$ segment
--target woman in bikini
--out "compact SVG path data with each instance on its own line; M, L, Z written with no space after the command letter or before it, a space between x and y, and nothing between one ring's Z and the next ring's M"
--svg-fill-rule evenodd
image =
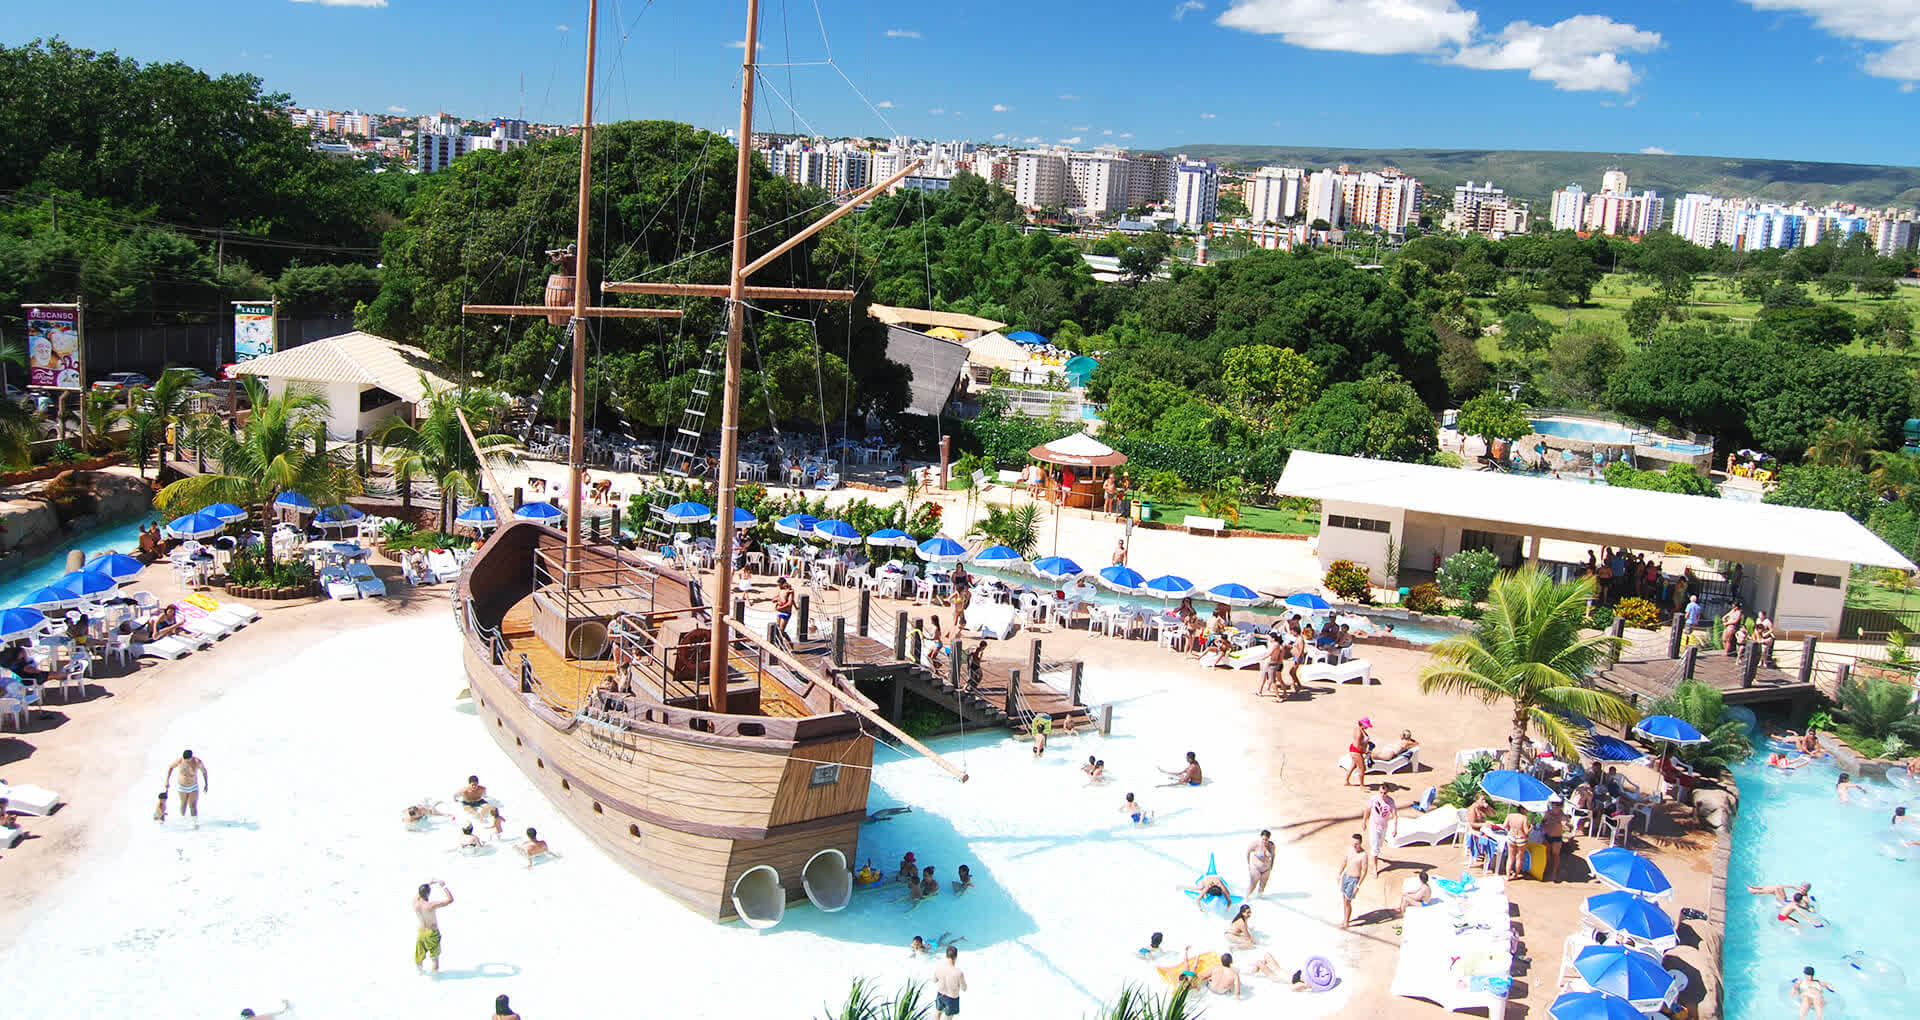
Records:
M1372 744L1368 737L1368 731L1371 725L1370 718L1364 717L1357 721L1354 734L1347 749L1351 763L1342 785L1365 785L1364 771ZM1356 776L1360 777L1359 784L1354 782Z
M1224 931L1230 947L1240 949L1251 948L1255 942L1250 926L1251 906L1243 903L1239 908L1233 920Z

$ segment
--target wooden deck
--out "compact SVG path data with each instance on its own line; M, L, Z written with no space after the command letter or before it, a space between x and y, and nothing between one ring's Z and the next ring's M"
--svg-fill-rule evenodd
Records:
M842 661L857 677L879 679L899 684L901 689L956 713L968 728L1007 727L1017 737L1030 737L1029 722L1035 714L1048 714L1057 726L1071 725L1076 728L1093 723L1091 712L1083 705L1073 705L1070 693L1042 680L1036 683L1029 676L1026 662L991 659L984 661L981 680L976 688L954 692L948 675L937 676L925 665L894 657L892 646L873 637L847 634ZM834 645L830 639L794 645L794 653L804 662L825 664L831 660ZM1017 668L1022 675L1012 715L1007 712L1007 695L1011 672ZM887 709L897 723L900 712L897 705Z
M1696 654L1693 679L1710 684L1722 692L1727 705L1802 701L1826 692L1817 683L1801 683L1796 674L1763 664L1757 669L1751 685L1743 684L1739 659L1727 657L1721 650L1701 647ZM1667 633L1638 631L1628 635L1632 643L1624 650L1619 661L1598 676L1600 685L1637 701L1649 701L1670 693L1681 680L1684 660L1669 658Z

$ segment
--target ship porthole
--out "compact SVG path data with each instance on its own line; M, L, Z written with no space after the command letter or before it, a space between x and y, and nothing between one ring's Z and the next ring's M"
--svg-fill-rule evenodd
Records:
M521 738L515 736L516 747L524 746L523 745Z
M544 769L544 762L541 758L536 758L536 764L539 769Z
M561 782L561 790L570 792L570 783L564 777Z
M604 812L602 805L597 802L593 802L592 808L595 814L603 814Z
M636 824L629 824L629 835L637 839L641 838L641 833Z
M496 717L496 728L503 728L503 721L498 717Z

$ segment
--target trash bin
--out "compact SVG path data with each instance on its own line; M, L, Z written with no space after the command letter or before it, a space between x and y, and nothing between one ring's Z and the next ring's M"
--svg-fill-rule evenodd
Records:
M1155 519L1155 511L1152 504L1143 501L1134 503L1136 510L1136 519L1143 521L1151 521Z

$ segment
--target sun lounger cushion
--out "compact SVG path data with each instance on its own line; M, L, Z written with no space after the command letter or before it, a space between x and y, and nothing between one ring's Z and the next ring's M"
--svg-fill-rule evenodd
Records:
M1314 664L1301 669L1300 676L1305 680L1344 683L1373 683L1370 660L1362 658L1339 664Z
M981 602L969 604L966 613L966 626L976 630L983 636L997 640L1005 639L1011 635L1017 613L1013 606L999 603Z
M50 814L61 801L56 792L43 787L27 784L11 785L0 782L0 796L8 800L9 809L21 814L43 816Z
M0 849L11 849L15 847L24 834L22 830L15 828L0 826Z
M169 660L176 659L191 653L196 647L177 636L171 635L155 642L134 643L135 655L142 657L151 656Z
M1445 807L1413 818L1402 819L1397 834L1391 842L1391 846L1396 848L1421 843L1434 845L1456 837L1461 829L1459 808Z
M229 602L219 602L217 612L229 614L246 622L252 622L260 619L260 613L255 609L244 604Z

